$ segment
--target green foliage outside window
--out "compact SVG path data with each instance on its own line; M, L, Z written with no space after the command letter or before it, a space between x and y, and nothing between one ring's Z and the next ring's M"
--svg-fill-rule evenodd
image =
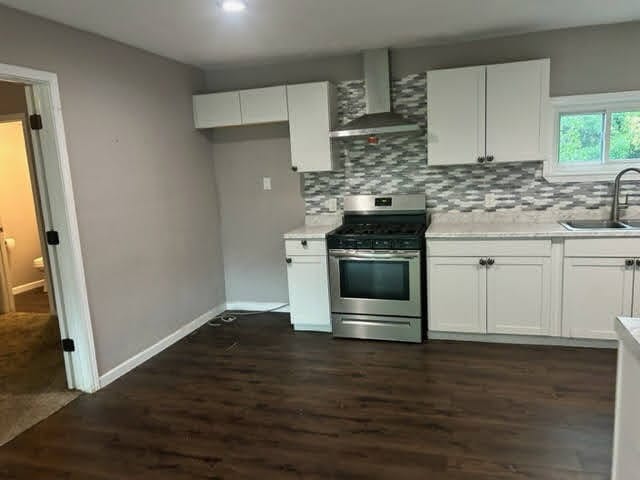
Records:
M595 163L602 163L603 157L606 113L602 112L590 112L586 113L560 114L559 137L559 163L564 164ZM609 160L629 160L640 159L640 111L629 111L625 112L615 112L610 115Z
M616 112L611 115L611 129L609 153L610 160L621 160L640 159L640 111L632 112Z
M573 163L600 162L602 158L604 119L604 113L586 113L584 114L568 114L560 116L560 128L559 163Z

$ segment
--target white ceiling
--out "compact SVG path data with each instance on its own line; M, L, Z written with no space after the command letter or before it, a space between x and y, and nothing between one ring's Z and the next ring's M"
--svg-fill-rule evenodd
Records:
M568 27L621 22L640 19L640 0L481 0L247 0L248 10L240 14L229 14L221 11L216 0L0 0L0 3L187 63L202 66L263 62L286 58L350 53L373 47L422 45Z

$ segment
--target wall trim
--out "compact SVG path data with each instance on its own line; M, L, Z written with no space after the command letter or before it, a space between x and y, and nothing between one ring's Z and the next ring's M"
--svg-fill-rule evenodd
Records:
M16 295L39 288L44 286L44 278L36 281L21 285L13 287L12 290L12 295Z
M481 334L429 331L427 335L428 339L437 340L445 340L464 341L494 343L516 344L525 345L560 346L573 347L618 349L618 340L581 339L561 337L497 334Z
M290 313L290 306L286 305L281 308L277 308L287 303L285 302L255 302L247 301L245 302L227 302L226 307L228 311L251 311L262 312L275 309L279 313Z
M216 306L162 339L141 352L126 360L99 377L100 388L103 388L140 365L199 328L212 319L225 311L225 304L221 304Z

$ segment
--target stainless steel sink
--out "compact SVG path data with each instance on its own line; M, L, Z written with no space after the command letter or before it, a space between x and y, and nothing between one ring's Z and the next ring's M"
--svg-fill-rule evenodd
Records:
M563 221L559 222L561 225L570 230L589 230L628 229L632 227L620 221L602 220L573 220L569 221ZM638 221L638 225L640 228L640 221Z

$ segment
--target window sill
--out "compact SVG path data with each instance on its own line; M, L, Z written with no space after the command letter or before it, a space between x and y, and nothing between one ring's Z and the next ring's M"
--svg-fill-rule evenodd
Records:
M613 182L617 174L622 170L631 166L640 167L639 163L622 163L618 165L599 166L594 168L575 168L568 169L550 165L550 161L545 161L543 167L543 175L544 179L551 183L584 182L595 182L600 181Z

